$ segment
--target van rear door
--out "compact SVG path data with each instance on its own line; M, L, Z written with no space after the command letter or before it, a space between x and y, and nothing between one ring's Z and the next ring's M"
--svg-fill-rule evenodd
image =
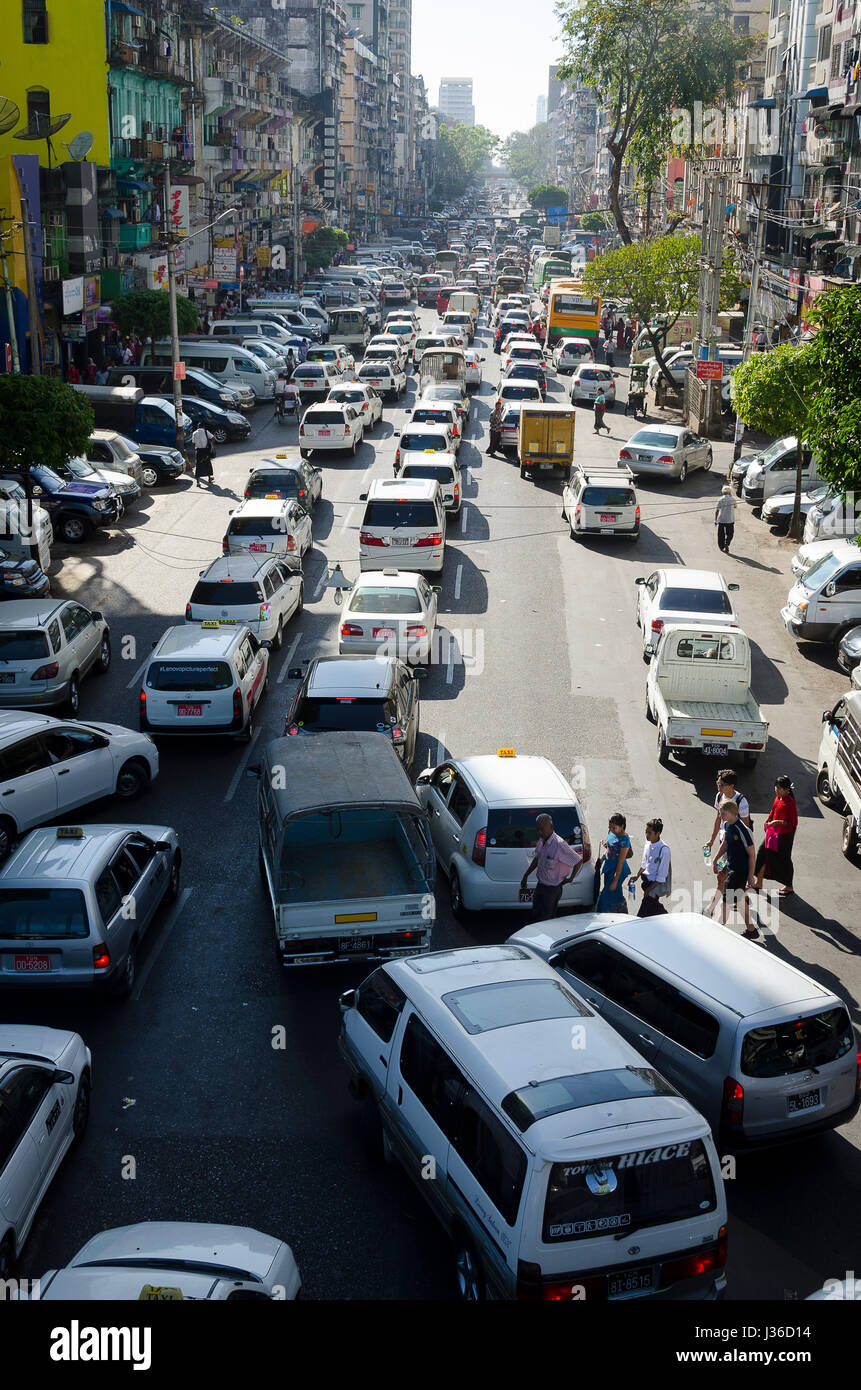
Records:
M805 1126L851 1110L854 1103L857 1067L854 1034L846 1007L825 995L821 1002L805 998L778 1020L747 1020L755 1026L740 1029L733 1078L744 1088L743 1136L751 1141L790 1137L794 1130L804 1131Z

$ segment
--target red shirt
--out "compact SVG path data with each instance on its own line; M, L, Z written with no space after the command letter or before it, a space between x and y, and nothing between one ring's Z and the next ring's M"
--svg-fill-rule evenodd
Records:
M775 799L769 815L769 820L786 822L783 826L778 829L778 834L788 834L795 830L798 824L798 814L795 798L790 794L785 797L777 796Z

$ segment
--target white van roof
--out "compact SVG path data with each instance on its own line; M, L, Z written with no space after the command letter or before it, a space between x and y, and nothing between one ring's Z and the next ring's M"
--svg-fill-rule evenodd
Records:
M611 1076L607 1076L607 1099L595 1101L602 1085L593 1073L643 1071L644 1059L545 964L524 948L509 944L444 951L387 963L384 968L412 1000L422 1016L522 1142L546 1161L566 1161L574 1152L589 1157L632 1150L707 1134L706 1122L656 1074L655 1094L621 1098ZM570 1078L571 1105L521 1128L502 1107L506 1097L558 1078ZM584 1047L572 1048L572 1025L585 1029ZM578 1078L583 1078L583 1102L577 1103ZM493 1001L504 994L504 1009Z
M368 493L368 500L388 499L401 500L435 500L440 486L436 480L414 479L409 480L391 479L375 479L371 484Z

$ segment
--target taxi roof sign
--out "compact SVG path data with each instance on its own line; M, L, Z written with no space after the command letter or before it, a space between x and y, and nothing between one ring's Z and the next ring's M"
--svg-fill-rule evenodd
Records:
M201 628L218 628L220 625L219 620L201 620Z
M82 839L84 834L83 828L79 826L75 827L71 826L62 826L57 828L57 839Z
M181 1288L170 1286L153 1286L146 1283L141 1289L138 1301L185 1301Z
M502 747L497 749L497 756L502 757L516 757L516 750L513 748L504 748Z

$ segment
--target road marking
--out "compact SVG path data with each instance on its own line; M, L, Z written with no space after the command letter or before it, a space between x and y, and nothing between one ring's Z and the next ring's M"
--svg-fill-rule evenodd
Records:
M456 577L455 592L454 596L457 601L460 597L463 565L459 564L457 568Z
M468 515L468 510L466 506L463 506L462 510L461 529L462 534L465 534L467 529Z
M177 922L193 890L189 886L182 891L178 900L167 919L162 925L158 935L154 937L154 946L143 969L138 976L138 982L131 996L132 1000L136 1001L140 999L146 982L154 966Z
M446 734L444 730L438 735L436 754L436 765L439 765L443 760L445 753L445 742Z
M127 689L132 689L135 685L140 683L140 680L150 658L147 656L138 668L127 685Z
M348 511L341 526L341 531L344 532L348 528L349 524L355 510L355 506L351 506Z
M289 668L291 659L300 640L302 635L300 630L295 637L288 651L276 683L280 684L284 679Z
M448 656L446 675L446 683L451 685L453 677L454 653L455 644L453 636L449 633Z
M248 743L244 754L234 774L224 799L224 804L229 803L233 798L244 775L255 744L260 734L259 726L254 731Z
M319 581L315 589L313 596L314 600L318 599L324 590L329 573L328 565L324 563L324 567Z

